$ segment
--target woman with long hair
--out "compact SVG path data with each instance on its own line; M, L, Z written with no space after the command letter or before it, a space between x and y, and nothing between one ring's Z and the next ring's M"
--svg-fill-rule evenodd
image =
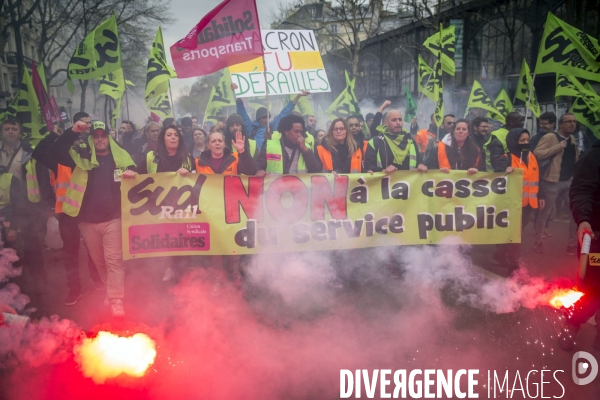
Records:
M358 147L353 135L348 132L346 121L342 118L338 118L333 121L329 128L328 132L317 148L318 155L323 166L323 172L348 173L358 173L362 172L362 166L363 154L362 149Z
M145 161L137 166L137 173L142 174L164 172L176 172L184 176L192 170L193 163L185 147L183 140L183 136L178 128L174 125L163 127L158 137L156 150L148 152Z
M430 169L438 169L442 172L447 173L451 170L466 170L468 175L472 175L478 172L485 170L485 165L479 148L470 135L470 123L465 119L459 119L455 124L451 133L447 134L438 144L437 151L431 151L425 161L425 165Z
M193 145L189 152L194 160L199 157L202 152L206 150L207 136L208 136L205 130L199 127L194 128L192 135L193 137Z
M157 149L147 153L146 160L138 165L136 174L123 174L123 178L128 179L135 178L137 174L141 174L168 172L174 172L180 175L185 176L192 171L193 164L185 146L182 133L175 125L170 125L162 128L157 141ZM162 279L165 283L171 280L175 277L175 273L174 269L178 269L180 264L186 258L178 257L167 257L167 265Z

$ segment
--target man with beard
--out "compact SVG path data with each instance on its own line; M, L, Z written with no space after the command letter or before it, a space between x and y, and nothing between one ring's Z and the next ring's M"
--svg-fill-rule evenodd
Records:
M263 177L268 173L287 174L316 173L321 171L321 164L315 154L313 149L307 145L304 135L305 129L303 117L292 114L281 119L277 130L282 133L281 139L272 139L265 141L257 160L257 165L259 170L256 176Z
M364 169L370 173L383 171L387 173L390 173L396 170L412 170L417 169L422 172L426 172L427 168L423 163L423 158L416 145L412 139L410 133L403 131L403 117L399 110L390 110L385 116L383 125L379 125L375 130L378 134L371 139L367 148L365 156ZM385 105L390 102L385 102L380 111L381 112ZM374 123L378 119L376 114Z

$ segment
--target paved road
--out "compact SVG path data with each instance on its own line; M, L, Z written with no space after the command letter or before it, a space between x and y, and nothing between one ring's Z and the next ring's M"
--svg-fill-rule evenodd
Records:
M3 375L0 388L6 398L60 397L65 398L172 398L169 393L183 398L336 398L339 394L339 369L413 368L476 368L480 370L480 398L487 398L487 371L492 370L503 376L508 369L511 389L518 369L525 387L529 370L564 370L557 375L566 393L564 399L583 399L600 398L600 377L588 386L575 386L571 379L571 353L564 352L555 346L561 313L548 307L499 314L467 306L456 299L468 294L454 284L412 287L408 281L410 276L397 269L393 262L374 265L374 269L389 271L381 275L357 275L342 280L343 287L337 288L319 278L312 283L305 270L279 256L272 257L280 268L290 267L289 273L281 275L260 265L256 267L266 274L253 280L270 279L271 294L265 294L247 282L240 288L227 284L214 296L214 277L201 265L178 285L161 283L163 267L160 260L127 262L126 294L126 321L114 321L103 303L104 293L94 290L85 267L85 253L81 254L84 297L73 307L64 306L64 274L59 251L45 251L50 280L46 315L56 314L72 320L88 332L103 329L152 331L160 347L155 370L142 380L125 379L109 385L97 386L80 376L72 359L56 365L14 370ZM565 253L568 222L558 219L549 226L552 236L546 240L546 255L532 253L532 226L528 226L524 233L523 262L530 274L547 280L573 277L577 261ZM494 279L504 280L507 273L490 258L495 246L479 246L471 250L472 261ZM580 333L575 350L588 351L600 361L600 353L592 348L595 326L586 324ZM547 372L544 396L560 396L562 389ZM534 381L540 382L540 373L532 375L528 386L533 397ZM309 266L322 270L318 260ZM512 398L524 398L519 390Z

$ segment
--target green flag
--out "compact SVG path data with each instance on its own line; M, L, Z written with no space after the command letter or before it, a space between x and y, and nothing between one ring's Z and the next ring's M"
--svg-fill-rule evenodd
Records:
M571 113L574 115L577 121L583 124L591 130L598 139L600 139L600 110L597 104L593 104L589 102L586 98L582 97L575 98L575 100L569 111Z
M444 119L444 112L443 94L444 90L443 85L443 73L441 61L442 55L442 50L440 49L437 54L438 57L434 66L433 85L434 91L434 95L436 106L433 116L435 125L439 128L442 124ZM440 37L442 33L440 29ZM442 42L441 37L439 42Z
M99 79L100 85L99 89L99 93L106 95L118 101L123 95L125 91L125 82L122 69L119 69L104 76Z
M427 64L419 54L418 59L418 86L419 92L423 94L433 101L437 100L434 95L434 87L433 70Z
M74 89L72 81L76 79L81 80L96 79L115 71L121 68L121 57L120 42L118 34L116 18L113 14L113 16L101 24L89 34L85 38L77 47L70 60L68 66L68 80L72 82L68 85L69 90Z
M23 126L22 136L22 140L29 142L33 147L48 134L48 130L40 109L38 98L34 89L30 73L26 68L24 68L23 79L20 90L18 94L18 103L16 109L16 116Z
M339 118L347 118L353 115L357 115L361 113L354 91L355 79L350 80L347 72L345 72L347 85L343 92L342 92L324 113L332 120Z
M116 107L112 110L111 117L111 127L115 128L117 123L117 119L121 118L121 112L122 100L123 96L122 96L117 99L117 103Z
M404 117L405 121L410 122L417 114L417 104L414 99L411 93L406 86L407 85L403 85L406 97L406 102L405 115Z
M306 117L310 115L315 116L315 114L311 105L306 96L301 96L296 104L294 110ZM289 94L287 97L288 102L292 101L296 96L295 94Z
M490 117L503 123L505 123L505 119L509 112L513 112L513 106L511 101L506 91L503 88L500 93L496 97L494 103L494 107L499 113L491 113Z
M204 117L204 121L209 121L216 125L217 118L222 114L223 107L236 105L235 100L231 87L231 79L228 68L224 69L220 79L216 86L212 88L206 108Z
M149 110L154 114L160 118L160 120L164 120L167 118L173 118L173 113L171 108L171 104L169 100L168 90L167 92L159 94L152 99L148 106Z
M455 50L455 26L452 25L444 29L440 23L440 31L426 39L423 46L430 50L434 54L438 57L438 51L441 51L441 59L443 71L451 75L455 75L455 64L454 60Z
M493 102L485 92L483 88L479 82L476 79L473 84L472 88L467 105L467 108L478 108L486 110L497 115L497 111L494 106Z
M145 94L145 99L152 99L155 95L168 91L168 85L164 84L171 79L177 77L176 73L168 64L166 59L161 28L159 27L155 36L150 53L147 65L147 70Z
M584 87L588 92L596 94L596 92L589 82L586 82L584 86Z
M559 74L557 74L555 97L563 96L580 97L584 98L587 103L600 107L600 98L592 88L588 89L583 85L579 81L577 78Z
M598 40L555 17L552 13L548 14L535 69L535 74L548 73L558 73L575 76L600 82L600 47Z
M532 112L535 116L539 118L541 111L533 85L532 76L531 78L529 67L525 59L523 59L520 75L516 91L515 98L522 100L525 104ZM531 99L529 102L528 99L531 92Z

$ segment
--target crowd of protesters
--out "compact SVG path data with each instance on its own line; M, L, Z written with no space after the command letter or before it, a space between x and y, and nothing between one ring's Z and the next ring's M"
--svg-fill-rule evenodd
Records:
M440 127L432 123L420 130L415 117L408 124L400 110L391 108L390 101L384 102L376 114L350 116L327 122L322 130L314 115L303 116L293 110L297 101L308 92L302 92L273 118L265 107L257 108L253 119L248 113L242 100L236 100L237 113L219 117L215 124L201 126L197 117L147 123L139 132L133 123L123 120L117 132L111 132L102 121L94 121L84 112L75 113L72 127L64 130L57 126L34 149L21 139L23 128L18 120L10 117L2 122L2 143L0 147L0 216L4 223L3 240L6 246L22 245L22 261L36 285L31 298L42 304L47 284L39 232L43 231L42 223L50 216L57 216L63 245L62 250L67 290L64 305L75 305L82 295L79 261L80 242L87 246L89 274L96 289L106 292L105 303L116 317L125 315L125 272L122 254L120 179L135 179L139 175L168 172L185 176L190 173L257 175L331 172L336 174L405 171L425 173L429 170L462 171L470 177L484 171L511 173L518 168L523 170L522 207L522 227L533 221L535 233L534 251L543 252L553 208L559 216L569 212L568 194L578 158L592 145L577 134L575 117L569 112L558 118L551 112L543 113L538 121L539 132L534 135L524 128L524 117L514 112L507 115L505 125L493 130L491 121L484 117L462 119L446 114ZM492 259L510 272L519 268L520 244L498 245ZM232 276L240 278L240 258L212 257L210 264L228 268ZM184 266L184 257L171 257L166 262L163 281L175 279ZM570 217L570 225L565 250L570 255L577 251L577 225Z

